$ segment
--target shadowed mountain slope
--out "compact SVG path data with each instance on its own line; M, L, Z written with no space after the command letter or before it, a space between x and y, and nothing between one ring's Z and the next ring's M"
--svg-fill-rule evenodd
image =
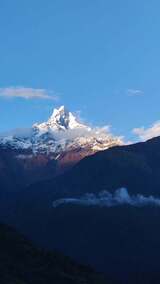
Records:
M96 193L105 190L112 192L121 187L126 187L130 194L136 194L138 193L146 195L152 194L156 196L160 196L160 136L146 142L123 146L114 147L104 151L99 152L94 155L85 158L81 161L71 170L63 175L51 180L31 185L27 190L27 195L29 193L40 198L41 194L47 199L68 196L72 197L79 196L85 193Z
M28 241L27 241L20 235L16 232L3 225L0 225L0 283L3 284L51 284L51 283L58 284L83 284L102 284L106 283L102 278L102 277L90 269L76 264L68 258L62 255L57 253L47 252L36 248Z

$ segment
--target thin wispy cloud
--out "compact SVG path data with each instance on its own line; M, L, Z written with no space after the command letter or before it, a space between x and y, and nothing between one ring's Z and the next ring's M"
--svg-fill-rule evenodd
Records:
M48 91L45 89L28 88L24 87L8 87L4 88L0 88L0 97L7 98L20 98L28 100L31 99L35 99L52 100L57 100L58 98L58 96L53 93L55 92Z
M127 93L128 96L132 97L136 96L140 96L144 95L144 92L142 90L136 89L127 89L126 93Z
M152 138L159 136L160 136L160 121L157 121L148 128L141 127L139 128L135 128L131 131L137 136L138 136L141 141L145 141Z

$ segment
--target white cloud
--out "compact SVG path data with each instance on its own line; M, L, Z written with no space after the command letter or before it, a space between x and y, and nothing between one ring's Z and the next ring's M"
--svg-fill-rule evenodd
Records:
M99 194L89 193L91 194L86 194L78 198L73 197L71 198L66 198L55 200L53 203L53 207L56 208L60 206L69 205L93 206L106 207L110 207L126 205L137 207L148 206L160 206L160 199L156 197L152 196L144 196L140 194L134 195L130 195L127 190L126 188L119 188L121 189L117 189L112 195L110 192L106 191L100 192Z
M43 89L26 88L24 87L8 87L6 88L0 88L0 97L9 98L15 98L32 99L43 99L56 100L58 97L52 92L48 92L47 90Z
M17 129L13 129L13 130L0 133L0 138L7 137L11 137L15 136L13 137L24 138L31 137L32 133L32 128L15 128Z
M140 140L144 141L150 139L154 137L160 136L160 121L158 121L156 122L148 128L141 127L139 128L135 128L131 131L135 134L140 138Z
M144 92L142 90L134 89L128 89L127 91L127 95L129 96L133 96L131 97L136 96L140 96L144 95Z

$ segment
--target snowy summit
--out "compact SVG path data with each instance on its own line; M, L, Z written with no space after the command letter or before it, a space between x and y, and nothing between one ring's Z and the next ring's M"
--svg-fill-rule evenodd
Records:
M66 130L80 128L86 128L86 125L84 125L77 121L76 117L63 106L62 106L58 109L54 109L53 113L47 122L45 122L41 124L37 124L34 126L40 129L38 130L51 130L53 131Z
M3 147L7 147L18 150L31 150L34 154L39 153L43 153L48 154L53 153L57 155L61 154L60 153L77 149L88 149L92 153L112 147L123 143L121 138L112 136L105 128L92 128L78 121L76 117L63 106L58 109L54 109L52 114L48 121L38 124L37 123L32 126L32 128L26 131L22 130L17 131L13 131L6 135L0 136L0 145Z

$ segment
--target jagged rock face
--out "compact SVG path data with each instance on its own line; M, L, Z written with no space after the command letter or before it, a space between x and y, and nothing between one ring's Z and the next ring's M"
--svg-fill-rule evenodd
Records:
M117 145L121 145L122 141L119 137L115 137L101 129L93 129L86 125L79 122L74 115L63 106L58 109L55 109L48 121L40 124L35 124L29 129L17 130L0 136L0 168L3 167L3 177L8 176L8 171L10 171L13 178L18 181L19 177L19 173L21 173L22 184L29 184L43 179L47 179L63 172L67 169L71 167L83 158L89 155L91 155L98 151L104 150ZM0 176L2 175L2 171L0 169Z

